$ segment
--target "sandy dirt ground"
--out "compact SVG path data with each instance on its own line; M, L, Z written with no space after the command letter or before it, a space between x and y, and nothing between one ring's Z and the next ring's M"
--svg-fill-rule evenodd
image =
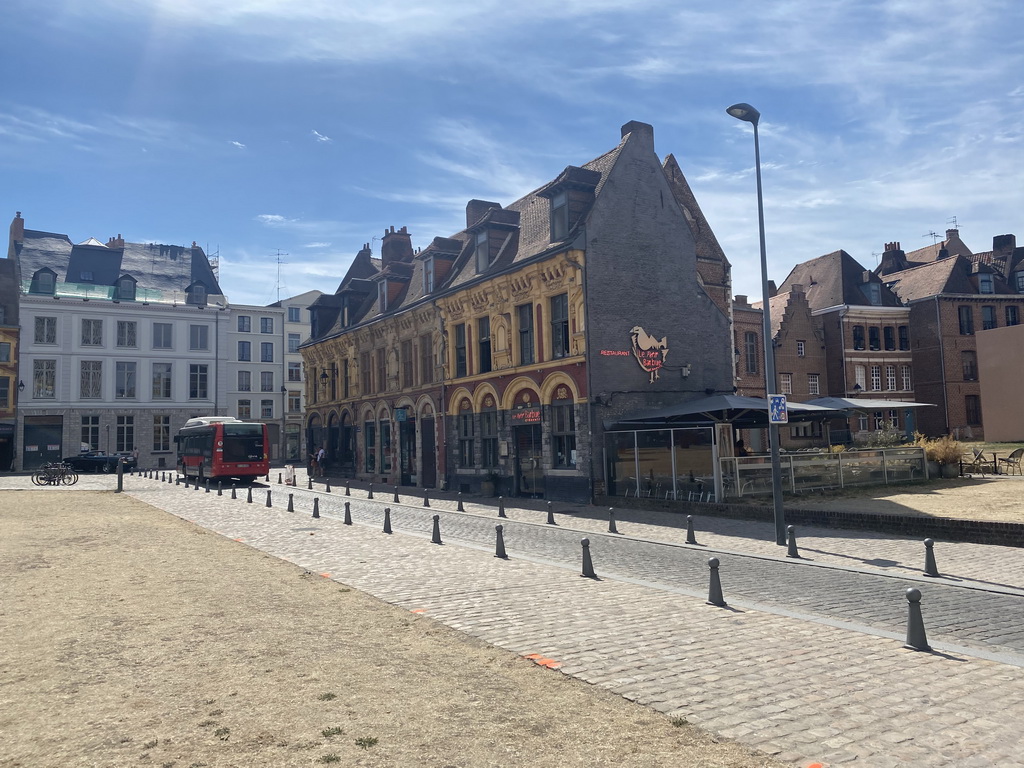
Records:
M211 533L133 499L107 492L0 491L0 767L105 766L371 766L470 768L489 766L743 768L780 764L616 696L471 639L445 627Z
M844 493L811 495L798 499L786 499L786 505L796 508L833 509L842 511L887 514L922 515L977 520L1024 523L1024 476L990 476L983 478L960 478L932 481L911 485L864 488Z

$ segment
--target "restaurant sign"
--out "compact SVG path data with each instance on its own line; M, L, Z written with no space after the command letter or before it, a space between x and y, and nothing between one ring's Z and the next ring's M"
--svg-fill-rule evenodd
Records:
M649 383L653 383L659 376L659 371L664 365L668 350L667 336L663 336L660 340L650 335L640 326L635 326L629 331L632 352L642 369L649 374Z
M513 425L524 424L534 424L541 423L541 407L526 407L511 412L510 419Z

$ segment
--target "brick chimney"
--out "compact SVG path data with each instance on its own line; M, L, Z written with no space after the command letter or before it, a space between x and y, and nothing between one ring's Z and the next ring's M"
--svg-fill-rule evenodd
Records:
M959 238L959 232L957 228L946 229L946 239L947 241L954 238L954 237Z
M653 151L654 147L654 129L652 125L638 121L631 121L621 126L621 138L625 138L628 135L632 135L634 139L638 139Z
M486 212L493 208L502 208L499 203L474 199L467 202L466 213L466 228L470 227L477 223Z
M21 218L21 212L17 211L15 216L10 226L10 244L9 257L13 257L14 243L24 241L24 219Z
M885 243L885 249L878 267L875 272L880 275L884 275L904 270L909 266L904 252L901 248L899 241Z
M106 244L108 248L116 249L125 247L125 242L121 234L120 233L115 237L111 237Z
M1011 255L1016 248L1016 239L1014 234L1003 234L1005 235L994 236L992 249L994 258Z
M411 237L404 225L399 231L392 226L384 234L381 247L382 267L386 268L391 262L410 262L413 257L413 251L411 243Z

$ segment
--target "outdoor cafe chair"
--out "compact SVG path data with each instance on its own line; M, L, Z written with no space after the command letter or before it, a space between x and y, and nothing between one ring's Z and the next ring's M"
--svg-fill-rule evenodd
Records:
M1011 452L1008 457L998 459L1000 466L1005 465L1005 474L1014 474L1013 470L1015 469L1018 476L1022 474L1021 464L1022 456L1024 456L1024 448L1019 448Z
M995 472L995 467L992 461L986 459L982 450L978 448L972 448L972 453L970 458L965 459L963 469L963 473L979 473L984 477L986 470L993 475Z

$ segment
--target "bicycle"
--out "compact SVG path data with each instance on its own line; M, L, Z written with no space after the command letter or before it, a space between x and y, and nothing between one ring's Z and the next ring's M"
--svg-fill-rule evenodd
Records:
M55 485L74 485L79 480L78 475L67 463L46 463L32 475L32 483L38 486Z

